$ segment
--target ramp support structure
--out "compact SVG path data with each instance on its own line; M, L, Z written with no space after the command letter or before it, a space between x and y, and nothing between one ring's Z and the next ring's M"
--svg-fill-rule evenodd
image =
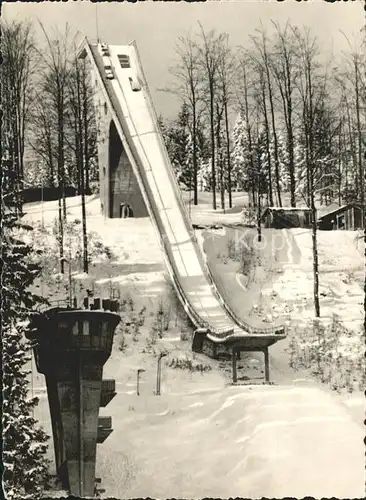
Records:
M234 384L237 383L237 360L240 359L240 352L262 352L264 355L264 366L265 382L268 383L270 382L269 361L269 357L268 346L261 347L257 347L233 346L232 351L232 380Z

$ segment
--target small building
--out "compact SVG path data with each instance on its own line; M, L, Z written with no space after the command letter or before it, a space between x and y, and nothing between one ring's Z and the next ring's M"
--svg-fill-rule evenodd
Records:
M265 228L273 228L280 229L301 227L306 228L310 228L312 223L311 210L306 207L267 207L262 214L261 220Z
M334 209L318 218L318 228L321 230L352 230L363 229L364 220L362 207L360 204L352 203Z

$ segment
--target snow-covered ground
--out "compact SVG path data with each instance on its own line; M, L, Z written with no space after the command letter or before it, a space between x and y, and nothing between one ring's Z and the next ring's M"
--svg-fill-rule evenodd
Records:
M331 318L333 313L337 313L347 328L354 329L359 328L363 319L363 292L361 282L363 278L364 266L363 258L364 250L363 235L356 231L317 231L320 280L320 305L322 318ZM313 264L311 231L297 228L289 230L280 230L281 238L286 242L287 254L287 262L283 262L283 272L273 284L273 289L284 303L299 303L301 307L295 307L291 314L292 319L303 321L314 316L312 307L306 307L311 305L313 290Z
M212 210L212 193L204 192L198 194L198 205L193 205L193 200L192 193L185 191L183 194L183 198L187 206L187 210L193 224L205 225L218 224L229 224L242 223L242 218L241 214L243 206L248 203L248 197L246 193L238 192L234 192L232 195L232 208L228 208L229 204L228 196L225 197L225 209L221 209L220 193L217 193L217 210Z
M351 407L352 403L359 408L359 402L350 397L347 402L349 407L309 378L305 380L290 369L281 342L274 346L270 360L272 378L277 385L230 386L228 374L229 366L190 352L190 342L180 341L180 328L174 326L174 322L155 347L155 355L146 349L146 341L159 298L166 293L163 259L158 240L148 219L105 219L99 215L99 200L90 196L87 203L88 229L97 232L113 254L112 261L94 259L89 278L76 269L73 280L84 283L92 279L99 284L102 292L111 280L123 293L133 296L137 308L146 304L146 324L137 343L129 338L127 349L123 353L118 350L119 333L111 357L105 365L104 377L116 378L117 395L100 414L112 416L114 432L97 451L97 476L101 477L106 497L128 498L149 496L158 498L179 497L190 498L239 496L252 498L267 497L361 497L364 493L364 452L362 418L358 422ZM36 414L50 432L49 414L43 376L36 373L33 365L32 385L34 394L41 396ZM45 225L51 225L57 214L57 202L49 202L27 207L27 220L34 223L43 220ZM168 366L177 357L189 357L196 362L210 365L212 369L201 374ZM162 348L169 353L163 361L162 396L155 396L156 354ZM294 234L304 253L285 265L298 267L306 274L301 262L310 266L307 238ZM238 366L248 366L260 373L262 368L257 356L248 356ZM82 217L78 200L68 200L69 219ZM208 223L214 223L208 206L196 208L197 215L204 213ZM141 377L140 396L136 396L136 372L138 368L146 369ZM286 293L287 285L278 281L278 294ZM285 274L290 287L291 269L284 266ZM339 260L347 268L349 261Z
M75 287L79 300L85 295L85 290L94 284L94 295L103 294L109 282L113 288L121 289L131 294L143 295L151 300L162 291L166 285L164 276L165 272L163 257L159 242L149 218L132 219L106 219L100 213L100 199L90 195L87 199L86 209L87 215L87 230L98 235L104 246L109 248L112 254L112 259L106 259L104 255L94 256L91 262L88 276L83 273L81 269L76 270L73 265L73 281L82 285L82 290L78 295L78 287ZM58 216L58 210L57 201L43 203L43 211L40 204L33 204L25 207L25 220L32 223L43 223L47 228L51 227ZM67 200L68 221L81 220L80 196ZM65 248L69 247L69 241L65 237ZM80 226L79 235L79 245L82 241ZM47 290L46 284L42 282L42 289ZM66 272L64 279L67 283L68 278ZM55 239L51 234L47 237Z

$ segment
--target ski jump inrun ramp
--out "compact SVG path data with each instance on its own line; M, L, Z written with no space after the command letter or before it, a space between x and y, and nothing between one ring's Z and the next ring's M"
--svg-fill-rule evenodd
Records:
M128 45L110 45L103 48L109 56L102 56L101 47L84 40L79 53L80 57L87 57L91 64L91 69L98 83L136 177L147 208L161 242L168 271L178 296L191 320L198 329L204 329L209 340L216 343L224 343L245 337L250 337L251 343L258 337L258 342L270 345L286 336L284 327L260 329L254 328L240 319L223 300L216 288L209 270L198 244L170 161L162 137L135 41ZM114 77L109 72L109 79L105 67L108 62Z

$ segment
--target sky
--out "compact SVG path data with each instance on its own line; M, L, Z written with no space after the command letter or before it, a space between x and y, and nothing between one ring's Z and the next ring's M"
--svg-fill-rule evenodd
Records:
M2 17L7 21L18 20L29 20L34 22L37 42L42 45L44 41L37 19L43 24L47 31L57 27L62 31L67 22L73 31L95 42L98 36L108 44L126 44L135 39L137 43L150 89L158 114L162 114L167 120L175 117L180 105L179 98L160 90L167 87L172 80L169 69L175 62L175 45L178 37L197 32L199 21L207 32L212 29L228 33L232 47L248 45L249 37L261 21L266 28L271 29L271 19L282 24L288 20L299 26L305 25L311 27L325 52L337 54L347 49L347 43L340 30L350 37L358 36L365 23L364 4L362 0L328 3L323 0L311 0L299 2L295 0L285 0L281 2L274 0L213 0L206 2L157 2L149 0L136 3L119 2L94 4L88 1L26 3L20 2L2 4Z

